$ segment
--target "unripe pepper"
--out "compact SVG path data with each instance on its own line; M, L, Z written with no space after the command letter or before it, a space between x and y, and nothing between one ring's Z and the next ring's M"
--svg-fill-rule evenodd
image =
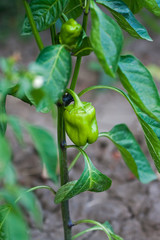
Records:
M65 126L67 134L73 143L78 146L83 146L87 143L91 144L92 143L96 141L98 137L98 129L96 117L96 113L95 109L90 102L81 102L78 96L74 93L74 104L72 104L66 107L64 112L64 116Z
M82 34L82 26L73 19L72 18L70 19L62 25L61 31L60 32L59 39L60 43L66 45L71 49L74 49L72 48L76 47L77 43L79 39Z

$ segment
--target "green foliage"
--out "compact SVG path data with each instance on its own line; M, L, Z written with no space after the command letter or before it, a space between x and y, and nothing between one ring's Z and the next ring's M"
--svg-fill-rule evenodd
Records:
M77 57L81 57L85 56L90 55L90 54L93 50L90 40L90 38L86 36L85 36L82 40L80 44L79 44L75 50L73 50L73 55Z
M6 171L10 161L11 161L11 149L9 144L7 140L0 134L0 147L1 145L0 150L0 177L2 180L2 176L3 178Z
M83 10L82 6L83 7L82 3L83 4L85 0L81 1L83 0L76 0L72 1L74 0L69 0L69 1L66 8L65 9L64 14L65 12L65 14L68 18L68 19L72 18L76 19L82 14Z
M31 8L35 23L38 30L38 31L42 31L45 30L55 23L61 15L67 4L69 0L31 0L30 3L30 8ZM26 17L24 21L23 27L22 30L22 35L27 35L32 33L32 31L28 18Z
M48 173L51 179L55 182L57 181L56 171L57 165L57 151L55 143L53 140L52 136L45 130L39 127L36 127L31 125L27 125L27 129L32 138L36 148L42 160L46 167Z
M97 170L94 166L90 159L85 152L81 149L77 147L82 154L84 158L85 164L84 170L79 180L76 180L68 183L64 185L60 188L56 194L55 199L55 203L59 203L63 201L67 200L81 193L86 191L101 192L106 190L110 188L111 184L111 180L106 176Z
M57 45L55 46L50 46L43 49L37 59L37 63L44 67L46 75L45 78L45 85L46 91L50 98L51 104L56 103L62 96L63 95L70 78L71 72L71 57L69 53L64 47L63 45ZM48 107L45 102L40 104L44 107Z
M0 175L2 186L0 193L0 201L2 205L0 209L0 240L29 240L28 229L23 212L22 207L26 209L37 223L41 224L42 218L35 196L30 192L37 189L45 188L56 194L54 203L61 203L65 235L65 240L71 240L71 228L68 228L69 217L68 210L68 200L81 193L86 191L101 192L109 189L111 185L111 179L106 176L96 169L88 155L79 147L75 145L67 146L65 139L64 111L66 106L73 100L71 96L76 85L82 57L88 55L93 51L104 71L112 80L118 72L121 82L127 93L117 88L105 85L92 86L81 91L80 96L91 90L98 89L109 89L120 93L131 105L142 127L150 153L155 163L156 168L160 173L160 99L158 91L150 73L147 69L138 59L131 55L121 56L123 41L122 28L133 37L151 41L146 28L137 21L133 15L145 7L156 16L160 16L160 0L122 0L113 1L109 0L74 0L31 0L29 4L24 0L24 5L27 4L25 18L22 30L23 35L33 34L40 50L37 60L27 68L17 66L17 59L13 57L7 59L1 58L0 64ZM15 136L21 145L24 145L23 130L28 132L39 155L47 170L50 179L54 182L58 181L57 173L58 159L59 159L61 185L56 193L50 186L38 186L28 190L18 186L16 175L11 161L12 153L10 145L5 136L7 124L11 126ZM139 145L131 132L125 124L115 125L111 131L99 133L99 137L105 137L111 140L119 150L126 164L135 176L143 183L147 183L156 179L156 177ZM23 101L35 106L37 111L46 112L52 111L55 105L58 109L58 127L57 145L49 132L42 128L29 124L14 117L6 115L6 99L7 95L15 96ZM69 39L67 34L62 41L54 26L60 20L65 23L71 18L76 19L83 14L82 25L78 24L80 30L80 38L73 39L73 48L66 47L66 43ZM68 169L66 155L66 150L70 147L77 148L84 158L84 169L79 179L69 182ZM92 220L80 220L74 224L87 223L95 225L75 235L72 240L90 231L101 230L105 232L109 240L122 240L122 238L115 234L108 222L102 224ZM39 32L49 29L51 27L52 46L43 47L42 41ZM77 57L70 89L66 89L69 83L72 71L72 56ZM87 25L89 10L91 8L91 34L87 37ZM115 20L108 16L96 5L98 4L105 6L112 14ZM70 165L73 166L79 157L79 153ZM71 133L74 129L74 121L71 125ZM74 37L76 33L76 27L73 32ZM79 121L79 129L83 121ZM83 111L89 111L83 106ZM82 110L78 105L80 112ZM87 143L84 148L88 147Z
M160 16L160 0L144 0L144 6L150 11L157 16Z
M87 223L96 225L83 231L79 233L74 236L73 236L72 240L73 240L81 236L86 233L87 233L91 231L103 231L107 236L109 240L123 240L122 238L115 234L112 227L107 221L103 224L100 224L99 222L91 220L85 219L86 220L81 220L77 222L80 223Z
M149 183L149 182L154 180L157 178L155 174L151 168L147 159L146 158L139 145L130 131L126 125L122 124L118 125L116 125L110 132L106 133L100 133L100 136L103 136L108 138L113 142L120 152L126 164L135 176L143 183Z
M132 36L136 38L145 39L150 41L152 40L148 34L148 33L144 26L137 21L133 14L127 6L127 5L122 2L124 1L119 0L114 2L109 0L96 0L96 2L103 5L109 9L122 29L123 29L126 31Z
M147 69L139 60L132 56L128 55L126 56L122 56L119 62L119 71L118 71L120 78L121 82L125 88L128 92L129 96L133 101L140 109L151 117L158 121L160 121L158 116L157 118L157 110L159 109L160 99L158 91L150 73Z
M123 0L123 2L125 2L129 7L134 14L139 12L144 6L144 0Z
M91 16L92 20L91 37L91 42L93 49L93 50L97 57L105 72L111 76L114 77L116 72L120 54L122 48L123 40L122 33L120 29L116 23L108 16L102 12L94 2L92 2L91 5ZM105 41L102 40L105 39Z
M155 165L158 171L160 172L160 123L156 121L152 118L151 118L146 114L139 109L137 107L136 111L138 116L138 119L142 126L145 136L149 151L155 163ZM159 115L160 117L160 114Z

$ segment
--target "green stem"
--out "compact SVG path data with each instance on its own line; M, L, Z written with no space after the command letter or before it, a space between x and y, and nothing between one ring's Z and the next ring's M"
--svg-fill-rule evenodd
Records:
M74 73L72 79L71 86L70 84L70 89L74 90L76 85L79 73L81 63L82 57L77 57L76 63L75 66ZM90 3L90 0L88 0L87 3L84 13L83 19L83 23L82 26L85 32L86 32L87 28L88 18Z
M68 169L70 171L74 166L78 160L82 153L83 152L79 152L73 160L70 165ZM106 133L101 132L100 134L99 132L98 138L101 137L106 137ZM88 142L82 149L84 152L86 150L89 145ZM68 147L67 145L66 147Z
M31 26L32 31L35 38L35 39L40 51L44 48L40 35L37 29L36 24L33 17L32 12L28 3L27 0L23 0L24 5L26 12L26 14L29 20L29 22Z
M31 188L26 191L26 193L34 191L40 189L46 189L50 191L55 195L56 193L56 191L52 188L50 186L46 186L42 185L44 186L38 186ZM24 195L22 195L18 197L15 201L16 204L23 196Z
M74 166L78 160L82 153L80 152L79 152L71 163L68 169L70 171ZM85 150L88 146L89 144L88 143L81 149Z
M83 231L82 231L72 237L72 240L74 240L79 237L91 231L94 231L92 229L88 229Z
M92 90L101 89L109 89L115 91L119 93L126 98L131 105L134 111L134 109L135 109L133 104L132 103L132 102L127 94L120 89L119 89L115 87L100 85L94 85L96 86L92 86L85 89L81 91L78 95L80 97L84 94Z
M62 12L61 18L63 22L67 22L68 21L68 17L63 13Z
M5 110L6 102L6 95L5 95L1 93L0 94L0 134L5 135L6 130L7 126L7 122L5 118L4 117L6 113L6 108Z
M110 232L103 226L104 225L96 221L88 219L82 219L84 220L80 220L73 223L75 225L82 224L83 223L87 223L95 225L99 227L105 232L108 237L109 240L112 240L112 237L110 236Z
M88 17L89 12L90 8L90 0L88 0L87 3L86 7L84 12L83 23L82 25L85 32L86 32L87 29Z
M71 86L70 84L70 89L74 90L76 85L79 73L81 63L82 57L77 57L76 63L75 66L74 73L72 79Z
M109 89L117 92L123 96L130 104L132 108L139 119L137 112L137 111L132 101L128 95L123 91L122 90L115 87L106 86L102 85L94 85L96 86L92 86L85 89L81 91L78 95L79 97L88 92L89 91L99 89Z
M51 39L52 41L52 45L55 45L56 43L55 36L56 38L56 31L55 24L53 24L50 28Z
M76 108L80 107L83 107L83 105L81 101L76 93L70 89L66 89L66 92L70 94L73 98L74 100L74 104L75 108L78 107Z
M58 144L59 154L60 172L61 186L62 186L68 182L68 177L67 158L66 149L64 145L65 145L65 129L63 115L64 111L64 107L60 104L58 106L58 124L57 128ZM61 207L63 222L64 232L64 236L65 240L71 240L71 227L69 226L70 222L69 205L69 201L65 201L61 203Z

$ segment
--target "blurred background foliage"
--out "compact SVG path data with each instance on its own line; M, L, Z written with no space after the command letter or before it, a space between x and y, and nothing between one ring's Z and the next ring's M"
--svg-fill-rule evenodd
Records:
M0 3L0 41L5 41L5 39L18 30L19 31L20 31L22 22L24 17L24 10L23 5L21 0L1 0Z
M17 37L21 36L20 35L21 29L24 18L25 13L22 0L0 0L0 42L4 42L9 38L14 35ZM147 27L148 30L151 35L158 34L160 33L160 18L154 15L145 9L142 9L136 16L136 17L143 25ZM98 72L100 75L99 80L101 85L102 84L107 84L111 85L116 83L117 79L110 78L110 77L105 74L104 73L101 68L98 62L96 61L93 61L89 62L88 68L93 71ZM155 79L159 81L160 77L160 68L157 64L153 64L150 66L149 64L148 68ZM124 46L126 46L130 44L130 43L135 40L128 35L129 34L124 33L125 37L125 42ZM23 41L26 38L22 38Z

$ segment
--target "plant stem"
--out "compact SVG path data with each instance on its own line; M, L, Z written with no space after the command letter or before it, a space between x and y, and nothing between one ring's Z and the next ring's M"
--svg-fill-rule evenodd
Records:
M74 90L76 85L79 73L81 63L82 57L77 57L76 63L73 76L72 79L72 81L70 87L71 90ZM87 28L88 17L90 4L90 0L88 0L87 3L87 5L85 9L83 18L83 22L82 26L85 32L86 32Z
M77 108L75 107L79 108L77 107L83 107L83 105L80 99L76 93L70 89L66 89L67 94L68 93L73 97L74 101L74 107Z
M68 21L68 17L63 13L62 12L61 18L64 23Z
M40 35L38 31L33 17L32 12L28 3L27 0L23 0L24 5L26 12L26 14L29 20L29 22L31 26L32 31L34 35L35 39L40 51L44 48Z
M72 79L72 81L70 87L71 90L74 90L76 85L79 73L81 63L82 57L77 57L76 63L75 66L74 73Z
M6 102L6 95L5 95L1 93L0 94L0 134L5 135L6 130L7 126L7 121L5 121L4 116L6 113L6 108L5 110Z
M67 161L67 157L65 145L65 130L63 116L64 108L62 104L59 104L58 107L58 124L57 128L58 144L59 154L60 172L61 186L67 183L68 181L68 174ZM69 201L65 201L61 203L61 208L63 221L64 233L64 239L67 240L71 240L71 228L69 225L71 221L70 222L69 205Z
M52 45L55 45L56 41L55 42L56 32L55 24L53 24L50 28L51 37L52 43Z
M78 160L82 153L80 152L79 152L71 163L69 167L68 166L68 171L70 171L74 166ZM81 149L84 150L88 147L89 144L88 143Z
M83 25L82 25L85 32L86 32L87 28L88 17L90 6L90 0L88 0L87 3L84 13L83 21Z
M110 231L102 224L96 221L88 219L82 219L84 220L80 220L73 223L75 225L77 225L83 223L87 223L95 225L101 229L99 230L103 230L106 234L107 235L109 240L112 240L112 238L110 234Z

